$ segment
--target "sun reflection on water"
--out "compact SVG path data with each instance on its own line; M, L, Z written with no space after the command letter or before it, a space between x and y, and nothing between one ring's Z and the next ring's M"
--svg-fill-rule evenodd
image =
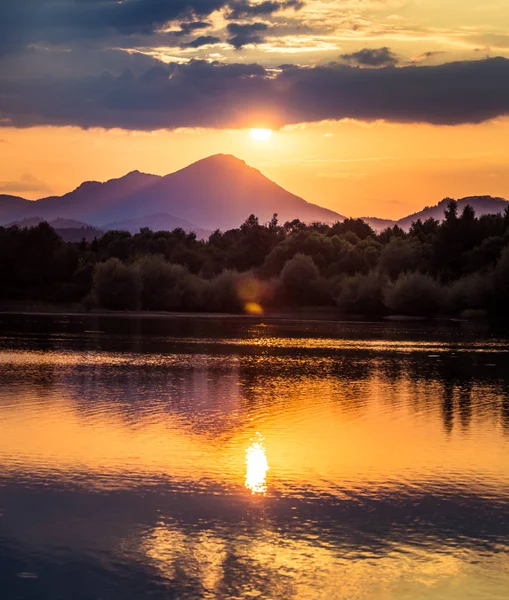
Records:
M266 475L269 468L267 460L266 453L263 443L263 436L259 433L257 433L251 444L246 451L246 471L245 486L253 494L265 494L267 490L266 479Z

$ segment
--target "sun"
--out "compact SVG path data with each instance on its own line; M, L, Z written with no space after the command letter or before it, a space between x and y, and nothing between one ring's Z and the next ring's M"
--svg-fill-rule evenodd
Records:
M251 137L256 141L262 142L267 141L271 139L273 133L271 129L258 128L255 128L251 129Z

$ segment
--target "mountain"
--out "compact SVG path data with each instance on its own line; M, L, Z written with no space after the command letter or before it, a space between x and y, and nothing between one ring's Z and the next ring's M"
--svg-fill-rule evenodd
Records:
M375 231L379 232L388 227L392 227L396 225L407 231L417 219L424 221L431 218L441 221L444 219L444 213L447 206L451 199L447 197L435 205L426 207L420 211L397 220L390 220L371 217L363 217L362 219L372 227ZM470 196L456 200L459 215L468 204L474 209L477 216L501 213L509 206L509 201L499 197L483 196Z
M317 221L334 222L345 218L335 212L307 202L301 198L288 192L273 182L256 169L247 166L245 162L228 155L216 155L200 161L163 178L150 187L125 199L123 208L136 218L149 212L155 213L165 212L188 221L201 228L210 229L226 229L237 227L251 214L256 214L261 222L269 221L273 214L277 212L281 222L298 218L307 222Z
M199 229L187 221L179 219L165 213L159 213L157 214L110 223L103 226L104 230L116 230L127 231L131 233L136 233L142 228L147 228L152 230L171 231L178 228L184 229L186 231L194 231L199 239L207 239L212 232L211 230Z
M14 221L8 224L8 226L18 225L21 228L32 227L36 226L42 222L46 221L55 229L73 229L88 228L91 226L86 223L72 220L59 218L49 221L39 216L34 216Z
M65 242L80 242L84 239L89 242L104 235L105 231L81 222L59 218L48 222ZM47 220L37 216L14 221L8 224L10 227L15 225L22 228L34 227Z
M12 221L28 217L33 207L33 202L20 197L4 194L0 194L0 224L6 224Z
M236 228L251 214L256 214L262 223L269 221L274 213L278 214L280 223L297 219L306 222L319 221L329 223L342 221L345 217L333 211L308 202L284 189L241 160L230 155L219 154L199 161L164 177L133 171L122 177L104 182L86 181L73 191L61 196L55 196L32 201L16 196L0 195L0 225L16 222L26 226L32 221L48 220L59 230L76 229L75 237L82 227L93 226L86 236L94 236L94 231L120 229L136 232L141 228L169 230L179 227L187 231L195 231L199 237L207 237L211 230ZM363 219L377 231L396 225L408 230L414 220L433 218L442 220L449 198L426 208L421 211L394 221L372 217ZM459 213L469 203L479 215L503 212L509 204L505 199L488 196L473 196L457 200Z
M226 229L236 227L251 214L256 214L262 222L267 222L276 212L282 222L298 218L307 222L317 221L334 222L345 218L335 212L310 203L287 191L241 160L232 156L219 154L199 161L181 170L164 177L134 171L123 177L102 183L92 181L84 183L73 191L60 197L49 197L32 202L11 196L0 198L0 223L7 223L20 219L38 216L50 221L57 218L72 219L100 226L129 222L129 227L135 227L133 220L141 222L154 216L164 214L166 221L187 222L187 229Z
M477 216L488 214L502 213L509 205L508 201L502 198L487 196L470 196L457 200L458 214L461 214L465 206L469 205L474 209ZM434 206L426 207L421 211L398 220L397 223L401 228L406 230L410 228L413 222L419 219L423 221L430 218L433 218L441 221L444 217L444 212L450 199L445 199Z
M398 223L394 220L374 217L362 217L361 219L365 222L370 225L375 232L380 232L384 230L389 227L392 227Z

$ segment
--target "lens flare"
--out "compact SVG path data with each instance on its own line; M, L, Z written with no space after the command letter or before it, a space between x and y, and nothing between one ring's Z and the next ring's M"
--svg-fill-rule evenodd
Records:
M244 309L246 313L247 314L253 316L263 316L264 312L262 306L259 304L255 302L248 302L247 304L246 302Z
M266 475L269 468L263 443L263 437L258 433L246 451L246 473L245 486L253 495L258 494L265 494L267 490L266 479Z

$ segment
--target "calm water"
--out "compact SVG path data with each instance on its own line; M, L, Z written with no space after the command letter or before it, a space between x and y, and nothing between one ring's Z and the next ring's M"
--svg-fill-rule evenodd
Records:
M130 600L136 598L220 599L507 600L509 593L509 347L505 340L464 325L445 326L270 322L226 319L144 319L84 317L0 317L0 595L1 599Z

